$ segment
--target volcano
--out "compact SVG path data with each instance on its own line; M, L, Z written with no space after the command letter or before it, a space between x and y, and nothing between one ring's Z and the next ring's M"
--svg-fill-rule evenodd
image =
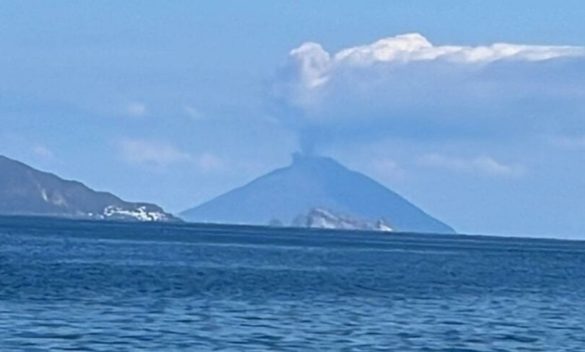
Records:
M180 214L183 219L194 222L234 224L298 226L327 223L327 228L337 228L329 219L338 218L342 228L348 229L347 224L365 224L361 226L356 225L355 229L375 229L374 224L384 224L384 228L402 232L443 233L455 233L454 229L431 216L396 193L365 175L348 169L333 159L326 157L305 156L297 154L293 156L293 163L287 167L275 170L250 182ZM311 215L324 213L336 215L327 217L327 221L311 219Z

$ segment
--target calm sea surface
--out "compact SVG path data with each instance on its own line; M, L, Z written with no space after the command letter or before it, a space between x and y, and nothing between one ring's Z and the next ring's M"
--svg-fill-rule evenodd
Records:
M454 236L420 236L216 226L98 223L19 218L0 218L0 351L544 351L585 351L585 242L507 239Z

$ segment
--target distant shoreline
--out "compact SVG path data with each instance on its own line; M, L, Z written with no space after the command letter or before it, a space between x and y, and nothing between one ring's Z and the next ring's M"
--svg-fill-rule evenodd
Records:
M151 229L156 228L163 230L177 229L188 230L210 230L214 232L218 230L247 230L255 230L254 234L263 235L269 235L282 230L290 234L297 233L302 236L307 236L300 233L313 233L330 236L347 235L355 235L354 237L365 235L382 238L417 238L442 239L446 241L456 239L466 239L472 241L482 241L515 240L532 242L536 241L551 242L585 242L585 240L574 238L532 237L457 233L459 234L452 234L418 233L414 232L387 232L360 230L309 228L301 227L240 224L192 222L185 221L179 222L169 222L117 220L100 220L58 216L36 215L13 215L0 215L0 232L10 225L29 229L32 221L34 226L43 229L48 226L52 228L60 224L65 225L88 224L97 225L103 227L126 227L130 226L138 228L142 227Z

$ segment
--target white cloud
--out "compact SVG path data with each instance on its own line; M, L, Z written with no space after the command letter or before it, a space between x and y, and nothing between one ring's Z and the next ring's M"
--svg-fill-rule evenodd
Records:
M481 156L470 158L464 158L434 154L428 154L418 159L418 164L425 167L429 167L445 169L458 172L464 172L491 176L508 177L516 177L521 176L524 172L524 168L518 165L511 165L500 162L489 156Z
M290 57L297 67L299 78L305 88L313 89L326 84L334 73L341 68L354 66L361 67L382 64L402 64L418 62L440 61L461 64L482 64L505 60L524 61L544 61L559 58L585 56L585 48L573 46L552 46L499 43L483 46L434 45L427 38L417 33L410 33L382 39L370 44L347 48L333 54L328 52L318 43L307 42L290 52Z
M372 173L382 178L387 179L401 179L405 177L406 171L395 161L391 159L387 158L373 158L370 163L369 167L372 171Z
M191 156L187 153L182 151L171 145L165 143L150 141L131 139L121 140L119 144L122 157L128 162L134 164L147 164L157 166L167 166L173 164L190 160Z
M585 81L585 47L532 45L499 43L482 46L435 45L419 34L407 34L380 40L371 44L348 48L330 53L317 43L306 43L291 51L288 63L276 76L273 87L275 114L283 124L297 133L300 145L319 150L348 139L366 141L382 138L402 138L410 140L443 140L489 138L495 136L502 139L551 134L558 130L570 130L583 125Z
M147 106L144 103L140 102L130 102L126 107L126 111L125 111L128 116L135 117L140 117L146 115L148 112Z
M54 154L50 149L45 146L41 145L37 145L32 148L32 152L37 156L43 159L54 159Z
M193 154L182 150L170 144L164 142L135 139L125 139L118 143L120 149L121 155L126 162L137 165L144 165L164 168L172 165L181 164L185 166L191 165L201 172L211 172L220 171L225 169L225 162L221 157L209 152L204 152L200 154Z
M195 160L200 170L207 172L222 170L225 168L225 164L224 160L216 155L211 153L205 152L197 157Z
M309 88L317 87L327 82L327 75L331 69L334 61L329 53L325 51L320 44L308 42L295 49L290 52L290 56L297 64L301 81Z
M558 136L550 139L551 143L555 146L565 149L572 150L581 150L585 149L585 134L580 136Z
M194 107L189 105L185 105L183 108L184 112L193 120L199 120L203 118L204 116L202 112L198 109Z

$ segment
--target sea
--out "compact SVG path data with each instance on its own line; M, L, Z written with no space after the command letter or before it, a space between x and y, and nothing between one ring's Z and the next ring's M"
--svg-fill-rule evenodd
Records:
M147 224L80 221L4 216L0 220L0 351L459 351L570 351L585 352L585 242L554 240L444 235L330 231L259 227L182 224Z

